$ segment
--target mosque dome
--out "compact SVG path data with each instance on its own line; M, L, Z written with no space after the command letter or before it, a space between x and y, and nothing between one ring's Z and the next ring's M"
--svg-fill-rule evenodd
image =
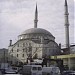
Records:
M41 28L37 28L38 17L37 4L36 7L35 15L34 24L34 28L31 28L26 30L22 33L21 34L19 37L19 39L23 39L30 38L33 36L34 37L42 36L45 37L49 36L47 37L55 38L50 32L46 30ZM29 36L29 34L30 34L30 35ZM35 34L36 34L36 35L35 36ZM43 35L40 35L41 34Z
M31 28L26 30L20 35L32 34L45 34L51 36L53 36L50 32L44 29L40 28Z

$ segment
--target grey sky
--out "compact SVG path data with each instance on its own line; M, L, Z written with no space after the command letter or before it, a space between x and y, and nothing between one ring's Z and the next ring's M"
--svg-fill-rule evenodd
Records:
M64 0L0 0L0 48L8 48L10 38L11 40L12 38L14 44L18 39L18 37L17 36L27 29L35 27L34 26L34 15L36 2L37 2L38 8L38 21L39 19L38 23L38 27L41 28L45 29L49 31L56 37L56 42L59 43L57 44L62 43L63 46L65 43L65 34L64 19ZM75 28L74 23L74 0L68 0L69 12L69 19L70 27L69 25L70 29L70 43L75 43L74 36L75 36L74 33L75 32L74 29Z

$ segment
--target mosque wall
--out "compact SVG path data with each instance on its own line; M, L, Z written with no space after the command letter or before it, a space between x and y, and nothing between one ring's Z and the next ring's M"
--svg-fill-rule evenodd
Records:
M59 54L59 50L58 46L55 42L51 42L50 40L50 42L46 44L47 43L43 44L45 43L40 43L35 42L32 40L33 41L25 39L20 39L22 40L18 40L13 46L9 46L9 54L11 55L9 59L9 61L13 61L15 64L16 61L20 62L26 62L26 61L30 54L30 57L34 58L36 54L37 56L37 58L41 58L45 55L49 56L57 54ZM43 36L42 38L44 39ZM42 41L44 42L44 40ZM16 59L17 59L18 60L16 60Z

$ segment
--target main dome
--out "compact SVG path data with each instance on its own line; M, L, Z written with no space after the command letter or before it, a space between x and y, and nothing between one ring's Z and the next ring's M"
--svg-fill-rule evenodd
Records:
M38 16L37 5L36 6L35 15L34 24L34 28L31 28L24 31L20 36L22 35L33 34L43 34L48 35L54 37L50 32L46 30L41 28L37 28Z
M50 32L44 29L40 28L31 28L26 30L20 35L31 34L45 34L51 36L53 36Z

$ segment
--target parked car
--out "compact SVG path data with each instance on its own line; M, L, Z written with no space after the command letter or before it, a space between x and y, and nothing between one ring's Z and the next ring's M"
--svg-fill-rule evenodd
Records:
M75 73L75 72L71 70L66 70L68 71L64 71L63 70L62 75L68 75L74 73Z
M7 63L1 63L0 65L0 69L8 68L9 66L9 64Z
M22 73L23 71L23 75L42 75L42 66L40 65L25 65L24 64L23 69Z
M23 70L23 68L19 68L18 73L21 74L22 74Z
M18 67L13 67L12 69L17 73L18 73L19 69Z
M75 75L75 73L71 73L68 75Z
M3 74L6 75L22 75L20 74Z
M0 65L0 69L3 74L4 72L9 66L9 64L7 63L1 63Z
M42 74L45 75L60 75L60 71L59 67L43 67L42 70Z
M16 74L16 71L10 68L9 68L5 70L5 74Z
M5 69L1 69L1 73L4 74L5 72L5 70L9 69L7 68L3 68Z

